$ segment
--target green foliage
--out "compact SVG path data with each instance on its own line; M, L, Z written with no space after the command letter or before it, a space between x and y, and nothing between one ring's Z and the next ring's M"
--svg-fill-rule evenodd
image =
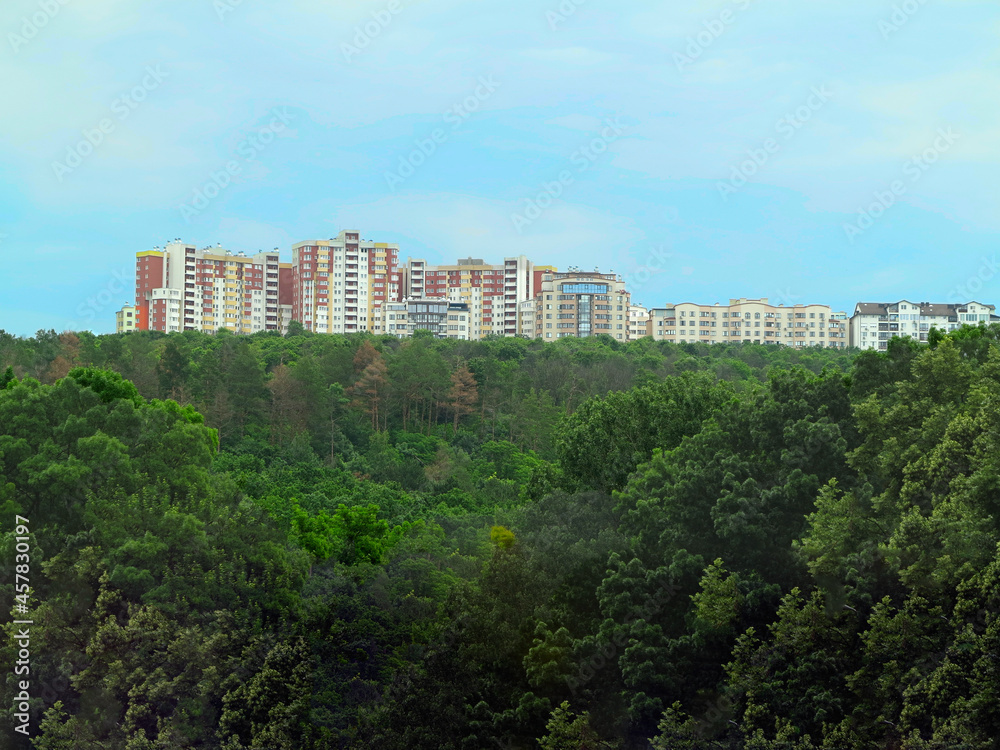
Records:
M508 529L502 526L493 526L490 533L490 540L499 550L508 550L516 543L515 535Z
M679 445L683 437L697 433L705 419L729 397L729 390L714 383L712 377L686 375L668 379L658 384L620 393L611 393L606 398L587 401L560 426L560 437L557 442L560 462L564 469L586 486L608 492L622 488L633 470L652 456L654 449L669 450Z
M891 747L996 749L1000 629L1000 325L933 333L929 347L894 338L885 353L612 341L606 337L541 342L502 338L466 342L363 336L187 334L110 336L41 332L32 339L0 338L0 510L29 517L33 675L38 684L38 748L363 748L451 750L486 747L757 750ZM15 599L15 540L0 538L0 587L9 610ZM0 647L0 668L10 674L17 657L13 640ZM14 683L7 682L0 697L12 704Z

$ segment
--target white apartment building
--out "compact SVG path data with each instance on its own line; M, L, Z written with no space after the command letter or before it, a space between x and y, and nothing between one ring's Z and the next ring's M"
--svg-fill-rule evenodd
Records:
M291 316L302 323L305 329L318 333L351 333L375 330L377 308L385 302L398 300L401 296L401 275L398 269L398 245L361 240L357 231L343 231L335 238L327 240L310 240L293 244L291 271Z
M378 326L380 332L400 338L412 337L414 329L430 330L437 338L472 340L472 316L468 305L461 303L454 303L442 298L409 298L401 302L386 302L378 307Z
M799 348L810 346L844 348L848 347L848 324L846 313L833 311L827 305L771 305L767 298L755 299L730 299L729 305L701 305L693 303L681 303L663 308L655 308L650 311L649 330L654 339L682 343L747 343L782 344Z
M532 299L521 301L518 305L518 336L526 338L534 338L536 331L536 301Z
M628 341L634 341L649 335L650 310L639 304L630 304L629 309L628 332Z
M976 325L981 322L990 323L996 307L972 301L962 304L918 302L901 300L894 303L858 303L850 320L850 340L853 347L886 351L890 339L897 336L925 342L932 327L949 333L965 324Z
M403 273L403 286L406 296L413 299L430 298L444 299L469 306L471 325L470 337L477 340L489 335L512 336L519 334L519 303L533 298L536 276L534 264L522 255L503 259L503 264L490 264L479 258L465 258L452 265L430 265L423 259L409 259Z

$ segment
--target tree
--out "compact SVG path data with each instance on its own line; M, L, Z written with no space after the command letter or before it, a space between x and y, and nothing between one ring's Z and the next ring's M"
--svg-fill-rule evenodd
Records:
M282 444L306 430L311 405L306 392L306 385L294 376L294 369L284 365L277 365L267 386L271 396L270 430L272 442Z
M453 373L451 377L451 388L448 394L449 405L453 413L453 431L457 433L460 418L473 412L478 399L478 393L475 378L464 362Z
M603 742L590 725L589 713L585 712L575 717L569 703L565 701L554 710L547 725L548 734L539 740L539 747L543 750L604 750L614 747L611 743Z
M381 355L377 355L364 368L354 385L348 391L353 398L352 405L356 408L364 409L370 416L372 431L379 431L382 427L382 415L380 415L380 408L387 395L389 381L387 375L387 367Z
M183 390L188 378L188 370L190 366L189 357L181 347L181 339L178 335L168 339L160 356L156 367L160 388L160 394L165 398L178 398L179 392Z
M715 385L711 377L700 374L686 374L649 387L609 394L603 399L591 399L563 421L557 445L560 460L565 470L591 487L606 492L621 489L639 464L649 459L655 448L667 450L677 446L685 435L692 435L700 429L703 421L727 398L730 391L721 384Z

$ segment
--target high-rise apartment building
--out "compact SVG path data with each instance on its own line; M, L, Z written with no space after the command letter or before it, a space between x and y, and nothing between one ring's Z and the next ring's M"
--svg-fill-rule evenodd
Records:
M629 319L630 295L620 277L610 273L569 271L544 273L542 277L541 287L535 295L533 337L548 340L570 336L586 337L604 334L623 341L627 340Z
M398 268L398 245L360 240L358 231L343 231L334 239L305 241L293 245L291 269L292 319L299 321L307 330L319 333L350 333L366 331L375 332L381 304L402 299L402 275Z
M962 304L901 301L893 303L858 303L850 320L850 340L852 346L864 349L886 350L890 339L897 336L926 342L932 326L947 333L967 324L975 325L982 322L990 323L994 315L995 306L972 301Z
M848 327L845 313L835 312L827 305L771 305L766 298L758 299L730 299L729 305L702 305L691 303L682 303L650 311L649 330L654 339L671 341L677 343L739 343L782 344L795 347L818 346L845 349L848 345Z
M212 333L224 327L236 333L250 333L267 330L281 331L282 322L279 294L281 271L277 251L247 256L243 253L234 254L219 247L200 249L177 240L162 248L136 253L135 329L169 332L195 330Z
M488 335L514 336L518 334L518 303L532 298L537 284L534 264L523 256L505 258L503 264L490 264L479 258L459 259L455 265L430 265L423 259L409 259L404 274L404 285L408 298L441 298L468 305L471 319L471 339L478 339Z

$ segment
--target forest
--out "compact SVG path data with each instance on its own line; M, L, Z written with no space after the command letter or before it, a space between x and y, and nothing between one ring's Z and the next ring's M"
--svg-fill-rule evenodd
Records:
M39 331L32 339L0 333L0 590L9 613L15 603L15 516L28 519L31 553L31 638L32 737L21 746L47 750L311 750L353 748L396 750L846 750L999 750L1000 735L1000 324L933 333L927 346L893 338L886 352L590 339L460 341L310 334L295 323L287 336L138 332L118 336ZM17 643L9 637L0 645L0 698L13 705Z

